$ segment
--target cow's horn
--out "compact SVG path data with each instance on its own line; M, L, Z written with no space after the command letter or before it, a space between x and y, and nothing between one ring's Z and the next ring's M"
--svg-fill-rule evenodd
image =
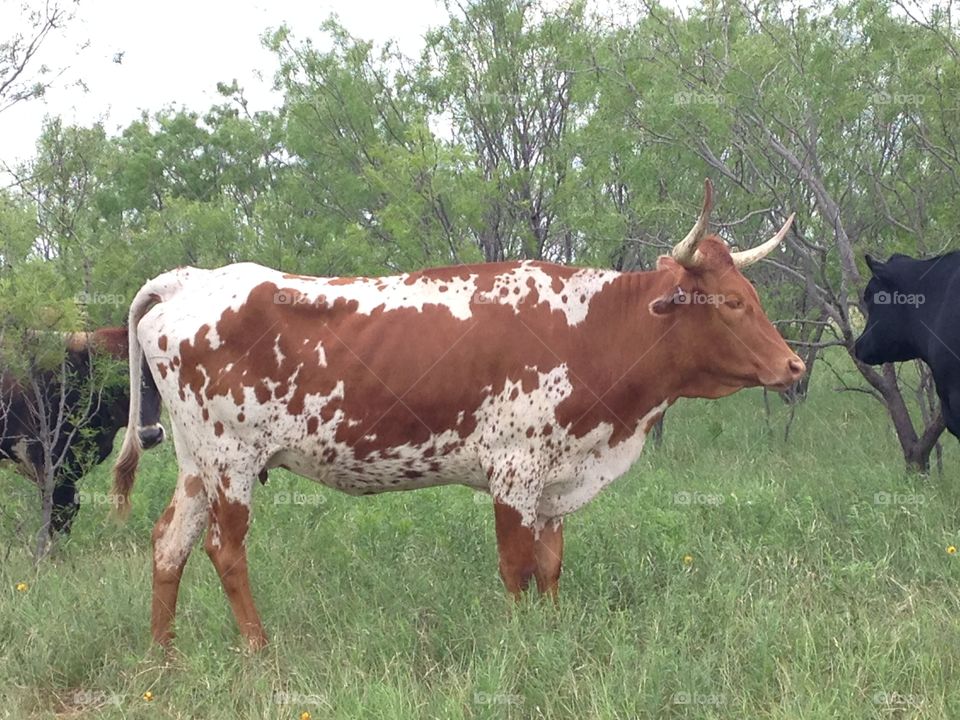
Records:
M90 333L84 332L71 332L66 334L66 347L69 352L82 352L87 350L89 337Z
M742 269L755 263L767 256L781 242L788 232L795 217L795 213L790 215L780 230L771 238L765 242L751 249L737 252L731 253L732 260L737 267Z
M671 254L674 260L686 267L691 268L696 267L700 262L700 257L697 250L698 246L706 235L709 223L709 216L712 209L713 199L713 188L712 183L708 177L704 184L704 199L701 213L697 221L686 237L674 246Z

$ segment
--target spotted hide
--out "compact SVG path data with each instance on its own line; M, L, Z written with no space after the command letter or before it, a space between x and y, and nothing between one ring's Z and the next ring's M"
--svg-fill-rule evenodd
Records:
M209 270L182 268L150 280L136 296L130 312L131 387L140 387L141 352L169 411L181 475L172 501L154 531L153 638L169 642L181 571L195 539L207 528L206 549L219 573L241 630L252 646L266 639L250 593L244 545L256 477L278 465L350 494L367 494L456 483L493 495L501 575L509 591L518 595L534 578L541 592L556 593L562 554L562 518L585 504L636 461L652 423L679 397L719 397L748 386L786 387L805 370L766 318L754 290L737 268L760 257L753 251L732 254L719 238L705 235L711 197L709 184L701 218L689 236L651 272L622 273L530 262L448 267L382 278L317 278L286 274L248 263ZM128 496L140 449L133 434L125 442L116 471L116 493ZM762 248L768 252L787 232L788 224ZM130 401L133 418L141 398Z

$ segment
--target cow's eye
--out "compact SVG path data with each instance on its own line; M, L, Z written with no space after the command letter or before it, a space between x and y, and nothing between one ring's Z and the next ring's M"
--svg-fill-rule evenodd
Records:
M728 297L724 303L726 307L737 310L743 308L744 304L741 298L737 297Z

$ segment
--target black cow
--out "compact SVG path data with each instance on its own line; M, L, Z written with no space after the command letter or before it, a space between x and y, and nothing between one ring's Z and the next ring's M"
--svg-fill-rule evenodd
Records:
M865 289L864 300L868 315L866 328L856 342L855 355L862 362L873 365L921 358L931 369L947 429L960 439L960 323L958 317L960 294L960 251L925 260L921 260L900 254L893 255L886 263L867 255L866 261L873 275Z
M75 385L62 394L69 416L62 423L53 452L55 458L65 451L64 458L56 473L51 532L68 532L79 507L76 484L91 460L99 464L111 454L116 431L127 424L129 395L126 384L106 386L80 423L72 417L84 403L79 402L89 389L86 385L98 356L128 360L127 328L117 327L100 329L90 333L75 333L67 337L67 358L68 376ZM9 372L0 372L0 460L12 460L27 477L36 477L43 463L42 446L38 440L41 431L36 418L29 408L35 392L32 388L27 388ZM59 368L42 373L38 379L41 390L46 399L50 426L55 424L61 401L61 373ZM141 444L148 447L159 442L158 432L159 407L150 407L141 412L146 426L141 432ZM73 434L74 426L79 426L81 431ZM148 372L143 376L153 381Z

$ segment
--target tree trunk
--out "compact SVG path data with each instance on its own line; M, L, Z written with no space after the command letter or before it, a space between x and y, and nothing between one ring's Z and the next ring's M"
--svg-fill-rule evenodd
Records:
M888 364L883 366L882 373L877 376L881 379L879 385L872 382L879 391L893 423L896 435L901 447L908 472L925 474L929 472L931 454L945 428L945 424L941 411L925 426L922 435L918 436L898 384L893 365Z
M52 543L51 530L53 505L54 475L46 466L41 473L40 481L42 510L41 519L41 525L37 533L34 554L34 561L37 565L47 556L50 551Z

